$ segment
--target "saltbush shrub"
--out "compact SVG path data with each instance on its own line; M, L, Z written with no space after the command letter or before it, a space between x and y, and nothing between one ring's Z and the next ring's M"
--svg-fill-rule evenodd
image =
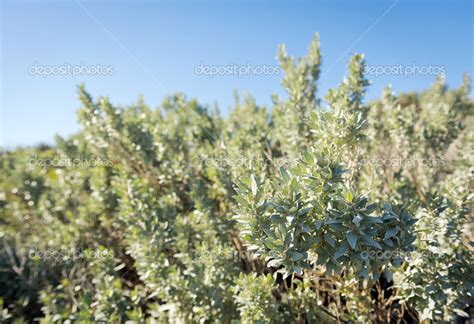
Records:
M83 322L171 322L175 323L252 322L372 322L454 321L458 316L467 317L473 291L472 185L474 150L472 127L473 100L469 98L470 82L467 77L458 89L448 90L441 75L431 89L423 92L396 95L387 87L380 100L366 103L363 98L370 81L364 76L364 60L362 54L351 57L346 79L323 98L317 96L317 83L322 68L317 34L306 57L296 59L287 55L283 45L278 52L286 98L274 95L272 108L260 107L250 95L241 100L236 94L235 106L226 117L178 93L165 99L159 108L153 110L140 99L129 107L114 106L107 97L93 98L79 86L81 132L68 138L57 137L55 145L2 151L0 158L0 321Z

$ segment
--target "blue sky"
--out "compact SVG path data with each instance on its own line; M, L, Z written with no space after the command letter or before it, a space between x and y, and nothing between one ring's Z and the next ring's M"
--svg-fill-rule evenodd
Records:
M229 65L276 66L276 52L278 44L285 43L289 54L296 56L305 55L314 32L319 32L323 62L319 94L323 95L342 80L349 57L354 53L364 53L368 63L373 66L416 65L418 69L431 65L434 70L444 68L449 86L458 86L464 73L473 74L473 1L448 0L444 1L413 0L333 1L155 1L1 1L1 84L0 145L8 148L52 142L55 133L66 136L80 130L75 115L79 104L77 97L77 85L83 82L94 97L108 95L114 104L124 105L133 103L141 93L149 105L156 108L164 96L179 91L208 105L217 104L224 115L233 103L233 90L252 93L260 105L270 105L270 94L277 93L284 96L279 75L217 75L212 77L195 73L196 67L202 63L209 66ZM369 75L372 83L366 99L378 98L385 84L391 83L395 92L422 90L434 82L435 76L416 73L412 75ZM85 73L74 76L67 74L42 76L35 73L31 66L87 67L104 66L107 72L100 74Z

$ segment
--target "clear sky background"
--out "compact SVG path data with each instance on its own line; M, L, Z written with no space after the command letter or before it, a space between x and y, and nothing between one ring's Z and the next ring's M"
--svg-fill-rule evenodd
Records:
M473 1L450 0L442 1L415 0L331 1L131 1L1 1L1 82L0 145L10 148L41 143L52 143L56 133L66 136L80 130L75 115L78 107L77 85L83 82L93 97L107 95L114 104L124 105L134 103L141 93L150 106L157 107L165 95L183 91L188 97L197 97L203 104L212 105L217 102L224 116L233 102L233 90L252 93L259 104L269 106L271 93L284 95L278 75L220 75L212 77L195 74L195 67L201 64L210 65L277 65L276 52L278 44L285 43L289 54L296 56L305 55L314 32L320 33L323 62L319 96L342 81L350 54L363 52L369 65L441 66L445 68L448 86L459 86L463 73L473 74ZM435 75L369 75L372 83L366 99L378 98L385 85L391 83L395 93L425 89L433 83ZM113 66L113 75L52 75L45 77L29 74L29 68L36 63L40 65Z

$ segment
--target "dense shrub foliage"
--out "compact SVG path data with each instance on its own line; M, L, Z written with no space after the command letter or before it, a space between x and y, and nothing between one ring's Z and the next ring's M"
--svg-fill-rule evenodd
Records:
M470 83L467 77L459 89L449 90L440 76L431 89L418 94L395 94L387 87L380 100L364 104L363 97L369 82L364 76L364 57L356 54L349 62L347 78L323 98L316 96L321 59L317 36L305 57L296 59L287 55L283 46L278 52L287 98L274 97L271 109L257 105L250 95L242 100L236 95L235 106L226 118L179 93L167 98L158 109L151 109L141 100L129 107L113 106L105 96L94 100L81 85L78 118L83 127L79 134L66 139L58 137L55 145L1 152L0 160L0 319L51 322L176 322L180 323L239 322L410 322L424 320L451 321L467 315L473 292L472 186L474 147L472 123L473 102L469 97Z

